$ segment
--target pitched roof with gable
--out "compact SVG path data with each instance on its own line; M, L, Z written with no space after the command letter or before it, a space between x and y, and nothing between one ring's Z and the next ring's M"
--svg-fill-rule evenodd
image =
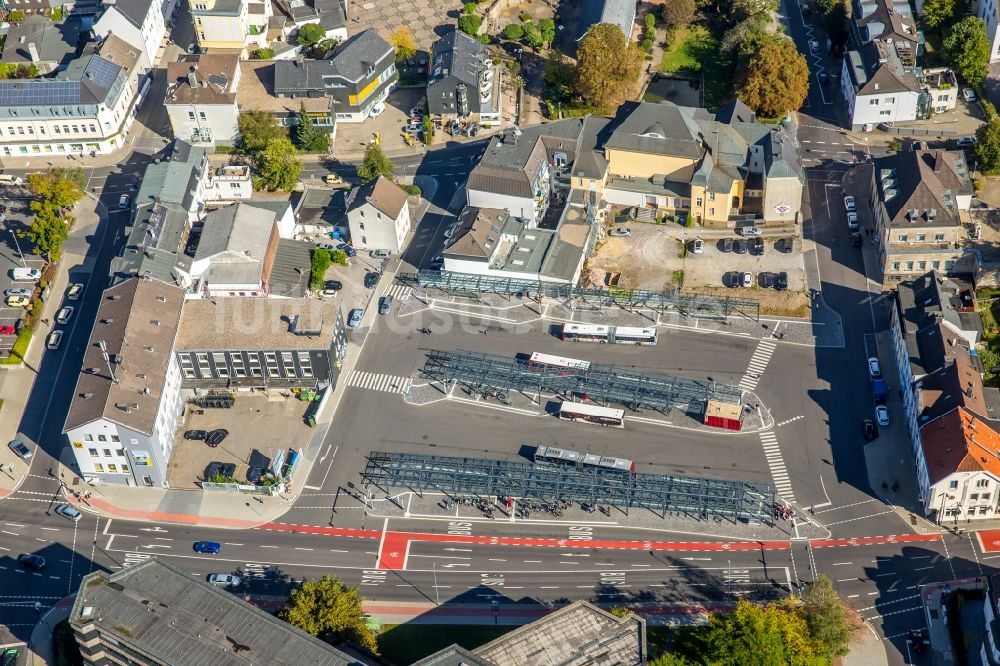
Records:
M391 219L395 220L407 204L407 193L401 188L390 180L380 175L377 179L358 187L350 194L347 206L349 211L354 210L367 203Z
M904 151L874 160L874 173L880 199L888 214L888 226L943 226L960 224L956 195L970 195L974 191L969 175L969 170L961 151L920 150L916 151ZM916 211L918 217L912 218L909 211ZM927 211L934 211L931 217Z
M242 203L237 203L211 212L206 216L202 234L195 256L196 261L212 257L224 253L233 253L247 256L257 261L263 260L270 241L275 220L274 211Z
M593 26L600 23L606 23L618 26L623 32L626 42L630 41L636 13L636 3L632 0L583 0L583 6L579 23L578 41L582 39Z
M167 92L165 104L236 104L236 88L233 84L236 79L239 66L239 59L238 55L214 54L201 54L167 64ZM192 87L188 76L193 73L195 77L196 85Z
M603 147L640 153L669 155L698 160L703 156L704 150L701 144L702 130L695 121L693 109L672 104L655 104L636 102L627 102L619 108L614 121L615 128Z
M490 62L484 44L452 26L444 35L432 45L430 72L432 78L429 86L433 86L435 80L448 75L452 76L472 87L478 87L480 79L479 72L479 61L485 58L486 62Z
M83 358L82 368L64 426L64 432L102 418L147 435L153 430L180 319L184 290L156 280L133 278L111 287L104 291ZM101 348L101 342L105 345L108 356L112 359L113 381Z
M931 484L935 484L955 473L986 472L1000 480L1000 435L981 418L963 407L959 407L922 426L920 430L923 449Z
M923 378L920 382L918 416L921 421L931 420L949 412L956 407L961 407L974 413L983 418L990 418L980 371L968 350L960 346L952 347L951 362Z
M2 54L2 62L16 64L33 62L28 46L34 43L40 62L51 62L62 65L69 61L76 52L83 27L79 17L70 17L59 23L54 23L49 17L42 15L30 15L20 24L10 25Z
M490 258L496 250L500 242L502 233L508 227L514 227L507 232L515 233L524 226L518 219L511 216L507 211L491 208L481 208L473 206L465 206L459 215L455 227L455 237L445 250L447 256Z
M160 3L154 0L115 0L114 4L110 3L105 4L107 11L114 9L120 13L134 25L138 28L141 28L150 11L160 11Z

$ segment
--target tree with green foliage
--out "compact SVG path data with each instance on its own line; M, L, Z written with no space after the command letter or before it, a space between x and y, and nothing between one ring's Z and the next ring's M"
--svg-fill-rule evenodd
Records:
M38 78L40 73L36 65L28 63L24 64L0 63L0 80L19 79L25 79Z
M431 145L433 141L434 131L434 124L429 114L423 117L422 123L424 140L425 145Z
M758 606L741 597L732 612L724 616L716 615L710 620L705 639L705 662L713 664L738 664L742 666L777 664L792 666L812 666L816 664L816 652L806 621L798 614L792 611L782 602Z
M644 19L644 32L654 31L656 27L657 18L655 14L651 10L645 14Z
M969 16L953 26L943 43L944 58L956 73L970 85L980 85L988 74L990 51L990 46L987 38L985 24L981 19L975 16Z
M278 613L279 618L311 635L334 645L349 640L377 654L378 650L375 637L365 622L365 614L362 608L362 599L357 587L348 587L338 577L324 576L317 580L306 580L291 591L287 606Z
M777 8L777 0L731 0L729 4L731 19L736 22L755 17L763 17L768 20Z
M753 55L764 42L773 37L767 31L765 22L758 17L754 17L741 22L732 27L724 34L719 47L723 52L731 55L738 60L746 61Z
M275 51L270 48L261 48L255 50L252 55L252 59L261 60L269 60L273 59L275 55Z
M547 55L542 74L544 82L548 85L550 93L549 97L555 98L558 102L567 99L573 94L574 71L571 63L566 60L559 49L551 49Z
M325 287L325 275L330 266L333 261L333 253L325 249L317 248L311 251L310 280L310 289L314 291L319 291ZM342 265L346 265L347 257L345 252L341 250L334 250L344 255Z
M538 26L540 36L544 45L547 46L551 44L555 37L556 31L555 21L551 18L544 18L539 21Z
M61 7L56 7L51 10L50 18L53 22L58 23L63 20L63 11Z
M325 38L313 46L310 51L313 58L318 59L324 59L339 46L340 40L336 38Z
M404 62L413 58L416 53L416 45L415 38L411 29L406 25L402 25L393 31L389 39L390 44L396 49L396 62Z
M521 25L516 23L511 23L503 28L503 34L506 39L513 41L518 41L523 37L524 31Z
M933 29L938 29L951 24L956 17L957 4L957 0L925 0L922 11L922 17L925 25Z
M1000 117L996 117L981 126L976 130L977 143L974 147L974 151L978 164L978 168L983 174L990 175L1000 174Z
M476 3L469 2L464 5L462 14L459 16L457 26L460 31L472 36L477 36L481 23L481 17L477 15L476 10L477 6Z
M821 14L821 22L832 43L838 45L845 44L849 37L852 10L850 0L838 0L827 3L826 8Z
M329 251L330 263L333 264L344 266L348 265L349 258L347 254L344 250L337 249Z
M45 256L50 263L58 262L61 252L61 245L68 237L68 223L56 214L55 208L43 208L37 212L28 229L24 232L24 236L33 243L32 252L39 256Z
M641 72L644 55L637 45L629 44L620 27L602 22L592 27L581 41L577 53L576 88L578 94L594 106L604 109L612 109L621 105L638 79Z
M240 139L240 147L244 153L252 154L261 150L270 140L287 136L285 130L276 124L274 116L266 112L260 111L247 111L240 114L238 118L238 124Z
M847 654L853 637L858 628L859 622L851 619L857 617L857 613L848 607L834 589L831 580L821 573L809 587L803 599L802 613L818 652L830 659Z
M299 28L296 39L296 44L304 46L311 46L316 44L326 37L326 32L323 27L318 24L307 24Z
M37 212L46 209L50 209L57 213L71 208L82 198L87 179L81 168L70 169L56 168L49 171L29 174L28 179L28 186L35 198L30 205L31 209Z
M20 10L13 10L8 13L7 18L8 22L14 25L18 25L24 21L26 17L25 13Z
M804 58L798 51L794 42L789 39L780 38L766 41L738 72L735 86L737 97L764 118L778 118L801 107L807 96L810 76L808 66Z
M377 179L380 175L390 179L394 178L394 166L382 150L381 146L375 143L369 143L365 151L363 162L357 169L358 176L366 183Z
M294 188L302 172L303 163L297 159L295 147L287 137L271 138L261 150L252 155L255 172L253 179L253 185L255 190L278 191L289 191Z
M661 15L669 30L688 27L694 19L696 12L695 0L667 0L662 6Z
M295 145L299 151L309 153L326 153L329 149L329 135L319 130L312 122L303 104L301 104L299 112L297 114L297 122L295 128Z
M538 26L533 21L527 21L522 24L523 32L523 40L531 49L538 49L542 47L544 43L544 40Z

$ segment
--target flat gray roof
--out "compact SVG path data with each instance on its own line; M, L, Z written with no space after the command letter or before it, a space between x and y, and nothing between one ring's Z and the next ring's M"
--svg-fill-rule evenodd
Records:
M339 299L299 298L218 298L214 299L190 299L185 302L175 347L178 350L308 350L329 349L334 336ZM295 316L312 324L321 320L321 333L315 336L297 335L292 329Z

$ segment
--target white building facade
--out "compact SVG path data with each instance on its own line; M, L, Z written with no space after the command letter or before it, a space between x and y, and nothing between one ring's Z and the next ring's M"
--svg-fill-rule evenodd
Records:
M380 176L377 180L356 188L349 196L347 215L352 244L355 248L369 250L384 249L398 255L403 249L411 224L406 192L390 180Z
M103 12L93 26L93 33L99 38L103 39L112 34L132 44L141 48L140 68L143 73L148 72L155 64L158 52L165 41L167 30L162 6L159 0L124 0L116 3L105 3Z

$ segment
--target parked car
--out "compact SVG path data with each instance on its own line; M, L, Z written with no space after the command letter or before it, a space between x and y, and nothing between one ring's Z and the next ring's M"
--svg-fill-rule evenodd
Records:
M364 312L361 308L355 308L350 311L347 324L349 327L354 328L358 327L361 323Z
M365 288L371 289L375 287L379 280L380 274L376 272L367 272L364 278L364 284Z
M265 469L261 466L254 466L249 469L247 473L247 478L248 482L252 484L256 484L262 477Z
M26 460L32 457L32 452L25 443L18 439L13 439L8 444L8 446L14 454L21 458Z
M4 295L9 297L12 296L20 296L30 298L33 293L31 289L25 288L12 288L4 291Z
M79 521L82 517L82 513L75 508L68 504L61 504L55 508L55 513L56 513L74 522Z
M762 272L758 274L758 284L761 288L768 289L773 288L776 280L776 274L769 272Z
M211 447L217 447L229 435L229 431L225 429L215 429L207 433L205 440L206 444Z
M776 280L775 289L782 291L788 289L788 277L787 272L779 272Z
M50 350L58 350L61 344L61 341L64 335L62 330L56 330L48 335L46 341L46 347Z
M852 247L858 248L862 247L863 243L863 238L859 231L851 234L850 242Z
M827 83L829 79L829 75L824 71L820 71L818 75L819 83L823 84Z
M18 564L27 569L38 570L44 569L46 565L46 561L44 557L34 554L20 554L17 558Z
M889 427L889 416L888 409L886 405L878 405L875 410L876 416L877 421L879 426L885 427Z
M16 330L15 326L11 325L0 325L0 335L15 335L17 331Z
M735 271L728 271L723 276L723 285L731 288L740 286L742 278L742 273Z
M369 114L369 118L377 118L385 111L385 107L384 103L377 103L371 107Z
M380 298L378 311L380 315L385 315L389 314L393 300L393 296L387 295Z
M210 541L199 541L194 543L193 550L198 553L211 554L218 554L221 550L221 546L219 543Z
M776 243L776 247L780 252L787 253L791 253L794 249L795 244L795 240L792 236L779 239Z
M325 283L325 290L337 291L342 290L343 286L342 282L337 280L327 280Z
M847 222L850 230L857 230L859 226L858 216L856 212L848 212L846 215Z
M119 199L119 209L128 209L130 204L130 198L128 194L123 193Z
M968 103L975 102L977 99L975 92L972 88L967 87L962 90L962 95L964 100Z
M79 299L84 289L84 285L81 283L75 283L71 284L66 293L66 297L68 300L75 301Z
M235 472L236 464L228 463L223 463L215 461L209 463L205 470L204 477L206 480L211 479L219 475L226 477L231 478Z
M350 183L346 182L342 177L336 174L327 174L323 179L325 184L334 188L350 188Z
M735 253L740 254L744 254L748 252L748 243L746 239L740 238L735 241L734 245L734 249Z
M754 283L753 274L750 272L742 272L742 286L746 288L752 287Z
M870 419L865 419L862 423L862 428L864 439L868 442L872 441L878 437L878 429L874 421Z
M40 279L41 275L41 270L36 268L17 267L8 272L13 281L34 281Z
M845 195L843 201L844 201L845 211L852 212L856 210L856 205L855 198L850 195Z
M760 236L762 232L758 227L751 225L749 226L740 227L738 230L741 235L745 237L753 237Z
M388 259L392 256L389 250L381 249L375 249L370 254L371 258L381 260Z
M321 242L316 244L316 249L320 250L333 251L338 248L330 243Z
M626 227L621 227L617 228L614 228L609 231L609 236L626 238L631 235L631 229Z
M5 304L10 307L24 307L30 304L30 298L26 296L15 295L17 296L7 296L5 299Z
M704 243L702 239L698 238L692 241L691 248L692 253L697 254L702 254L704 250Z
M757 255L763 255L765 250L765 245L764 241L762 237L756 237L750 240L750 250L752 254Z
M70 321L72 317L75 309L71 306L65 306L59 310L56 316L57 323L62 324L66 324Z
M809 40L809 49L812 54L819 54L820 50L820 44L818 40Z
M210 584L228 587L237 587L241 585L241 578L235 575L219 573L214 573L207 576L207 580Z
M423 117L425 114L423 107L414 107L409 110L409 114L411 117L416 116Z
M871 378L876 379L881 377L880 363L878 357L870 357L867 362L868 364L868 370Z
M183 436L185 440L196 441L204 441L208 434L205 430L196 429L185 431Z
M356 256L357 254L356 250L352 246L347 243L341 243L336 246L336 249L344 251L347 255L347 256L352 258Z
M732 252L733 248L733 239L729 238L723 238L718 242L717 247L720 252L727 253Z
M956 140L956 146L960 148L971 147L978 143L977 137L962 137Z

